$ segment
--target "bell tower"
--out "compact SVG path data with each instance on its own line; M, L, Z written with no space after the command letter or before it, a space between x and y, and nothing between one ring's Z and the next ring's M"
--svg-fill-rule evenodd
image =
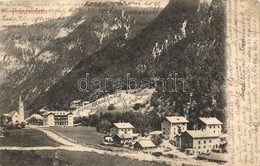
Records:
M20 116L20 122L23 122L24 120L24 105L21 95L19 95L19 112L18 112Z

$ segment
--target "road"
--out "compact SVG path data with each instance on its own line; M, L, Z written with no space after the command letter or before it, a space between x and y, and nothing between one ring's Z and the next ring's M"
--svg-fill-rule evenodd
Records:
M131 152L123 152L125 153L119 152L115 152L102 150L93 148L86 146L81 145L70 141L69 140L64 138L60 135L50 130L43 128L37 128L37 130L39 130L46 134L47 136L55 141L60 143L63 146L55 147L48 146L34 147L24 147L6 146L2 146L1 145L0 150L61 150L74 151L87 152L91 152L101 154L107 154L115 156L126 157L133 159L143 160L150 161L157 161L161 162L163 161L173 166L182 165L183 163L188 164L194 165L209 166L207 165L215 166L219 166L218 164L214 163L210 163L205 161L201 161L193 159L188 158L188 159L179 158L175 158L171 159L171 158L160 157L156 157L150 154L147 154L140 152L135 151Z

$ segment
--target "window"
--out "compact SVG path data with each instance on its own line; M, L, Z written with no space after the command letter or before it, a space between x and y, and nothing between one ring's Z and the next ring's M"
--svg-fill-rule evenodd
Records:
M200 144L200 141L198 141L198 144Z
M204 144L206 144L206 140L204 140Z
M198 149L200 149L200 146L198 146Z
M209 140L209 143L211 143L211 140Z
M208 127L211 129L211 126Z
M217 127L220 128L220 126Z
M215 126L214 127L215 129Z
M204 149L206 149L206 146L204 146Z

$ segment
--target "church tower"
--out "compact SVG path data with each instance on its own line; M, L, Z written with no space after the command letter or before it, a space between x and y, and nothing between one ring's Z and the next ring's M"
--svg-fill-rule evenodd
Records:
M20 116L20 122L23 122L24 120L24 103L23 103L21 95L19 95L19 112L18 112Z

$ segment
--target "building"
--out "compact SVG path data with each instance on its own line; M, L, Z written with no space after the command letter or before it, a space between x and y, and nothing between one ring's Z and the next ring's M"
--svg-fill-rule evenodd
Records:
M174 139L176 135L181 133L187 130L187 125L188 121L185 117L181 116L172 116L170 117L165 117L165 118L161 124L162 132L162 134L166 140L167 139L174 140Z
M140 134L135 134L131 133L133 134L117 134L112 137L114 143L118 145L127 145L131 146L133 142L137 139Z
M20 124L20 123L25 121L24 118L24 104L22 100L21 95L19 97L19 105L18 112L16 111L12 111L8 113L3 114L1 117L1 126L5 126L11 123L16 124Z
M43 116L42 116L38 114L34 114L30 116L31 117L26 118L27 123L29 124L27 125L45 126L46 125L46 121Z
M73 114L71 112L63 111L48 111L44 113L43 112L42 116L45 120L46 121L45 125L48 126L73 126Z
M201 130L208 130L214 132L212 133L216 133L221 134L222 128L222 124L224 124L217 119L218 118L212 117L207 117L203 118L199 118L198 125L198 129Z
M19 113L15 111L11 111L11 112L3 114L1 118L1 122L2 122L1 126L6 126L11 123L15 124L19 124L21 119L19 114L17 114Z
M188 130L181 134L180 139L180 148L186 152L188 154L195 154L208 153L212 151L214 148L214 150L219 149L220 141L219 135L216 133L212 133L214 132L203 130L205 131L199 130Z
M74 110L78 110L79 108L83 106L83 101L81 100L75 100L71 102L70 103L70 109L74 111Z
M144 151L149 150L156 148L156 145L150 140L145 139L137 141L134 145L134 149L136 150L140 150Z
M124 135L126 134L130 135L134 133L133 132L134 127L129 123L114 123L112 127L110 129L110 135L113 136L118 135L116 134L120 135Z
M25 121L24 116L24 103L22 99L21 95L19 95L19 110L18 108L19 112L18 110L20 120L18 121L21 122Z

